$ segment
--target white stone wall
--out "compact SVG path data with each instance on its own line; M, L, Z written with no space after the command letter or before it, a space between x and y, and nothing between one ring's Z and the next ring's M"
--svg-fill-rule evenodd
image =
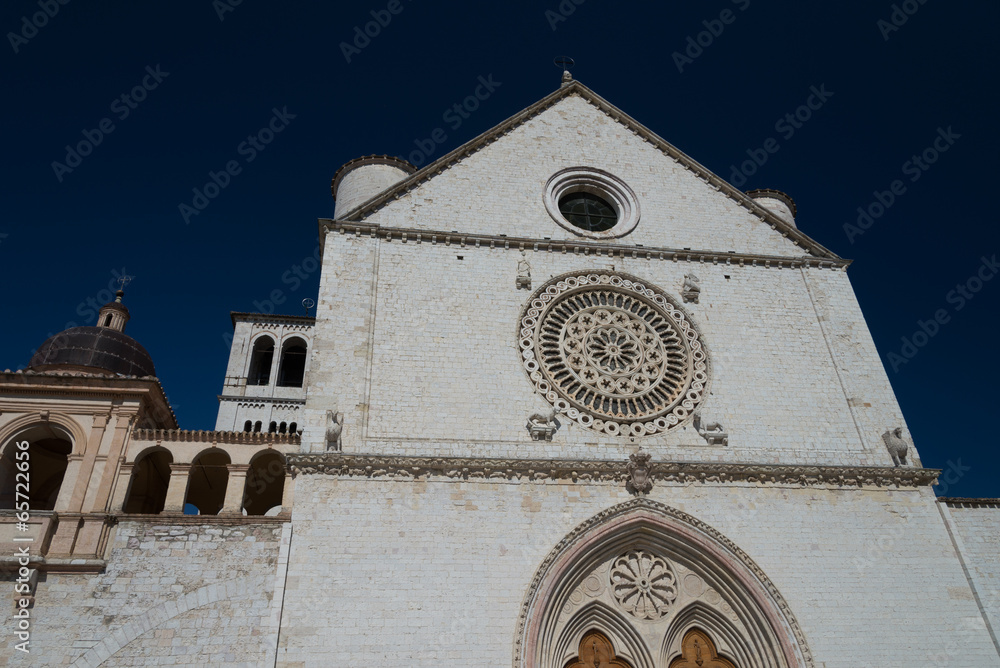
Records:
M505 457L625 457L633 441L599 434L565 420L551 443L531 441L524 424L529 414L545 406L522 370L516 336L518 319L532 292L514 287L520 249L398 240L331 232L325 242L312 373L305 414L304 450L324 450L325 413L335 408L344 414L343 449L348 452ZM787 464L892 465L880 434L905 424L846 275L839 269L793 269L732 264L639 259L608 254L537 251L529 246L525 251L535 290L551 277L576 270L609 269L631 273L671 294L687 311L711 357L710 394L702 404L704 419L721 422L730 436L728 447L710 446L691 428L637 440L658 458ZM806 252L695 175L579 97L569 97L366 218L366 223L395 227L560 239L577 238L552 220L542 202L545 181L557 170L577 164L616 173L635 190L643 212L637 230L612 243L793 256ZM700 304L681 304L680 289L687 272L702 279Z
M519 609L537 568L552 548L579 524L604 509L631 498L622 484L428 481L402 481L299 476L278 666L321 666L362 661L423 666L510 665ZM796 489L750 485L691 485L657 485L649 497L684 511L710 524L745 550L775 584L802 627L818 667L893 666L995 666L1000 662L930 491ZM948 646L957 633L964 634L960 652Z
M0 664L42 666L261 665L273 660L277 637L277 624L290 529L278 524L246 524L242 526L157 524L124 520L117 527L105 573L97 574L46 574L38 584L34 607L30 609L32 622L31 653L27 657L13 649L13 643L6 642L0 650Z
M942 504L941 510L950 524L957 546L961 551L966 569L978 596L978 601L987 616L995 634L1000 632L1000 507L973 507Z
M531 266L532 292L514 287L520 253L512 249L391 241L331 233L327 240L313 376L307 406L316 426L308 436L315 450L320 448L323 408L336 402L345 414L344 449L349 452L505 457L625 457L636 442L660 459L790 464L892 465L880 434L905 423L844 271L828 269L785 269L528 251L526 258ZM543 407L520 363L516 325L533 291L550 278L568 272L610 268L633 274L671 294L701 332L711 360L710 395L702 405L705 418L721 422L730 434L729 447L709 446L692 428L636 440L602 435L564 419L552 442L533 442L524 426L528 414ZM679 295L684 274L693 272L701 279L700 303L683 304ZM357 279L377 272L377 281Z
M618 176L635 191L641 210L641 219L633 233L616 241L621 244L745 252L785 256L804 256L804 251L731 199L718 192L687 169L577 95L562 100L493 143L468 156L365 220L386 226L559 239L577 239L576 235L560 227L546 212L542 197L546 182L556 172L567 167L596 167ZM808 221L799 221L800 227L808 234Z

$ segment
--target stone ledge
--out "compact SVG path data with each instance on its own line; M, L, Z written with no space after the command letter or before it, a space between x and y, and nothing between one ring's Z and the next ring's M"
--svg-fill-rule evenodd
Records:
M218 515L188 515L169 513L161 514L120 514L115 516L117 523L128 522L155 524L165 526L181 526L202 525L225 526L269 525L286 523L291 521L290 514L285 513L274 516Z
M505 480L593 482L625 483L627 461L595 460L568 460L437 458L330 453L288 455L288 466L293 476L317 474L347 477L412 479L439 478L466 480ZM705 483L717 484L740 483L812 487L847 488L875 487L880 488L916 488L934 484L941 470L918 468L816 466L792 466L745 464L651 462L652 483Z
M938 497L937 502L946 504L949 508L1000 508L1000 498L975 498L953 497Z
M838 258L807 256L792 257L705 250L693 250L648 246L624 246L610 242L570 239L562 240L504 236L479 233L463 233L411 228L385 227L377 224L342 220L320 219L321 244L325 243L326 234L330 231L382 239L389 242L397 240L403 243L455 244L461 248L477 248L527 250L613 257L706 263L766 268L796 268L807 267L845 270L852 261Z
M301 444L301 436L297 434L287 434L256 432L188 430L136 429L132 438L132 442L143 441L196 442L230 444Z

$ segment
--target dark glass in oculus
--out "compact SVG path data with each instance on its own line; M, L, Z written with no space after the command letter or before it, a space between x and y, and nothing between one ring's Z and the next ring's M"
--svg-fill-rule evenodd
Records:
M615 226L618 221L617 213L611 205L603 199L595 195L584 192L565 195L559 202L559 209L563 216L576 227L592 232L600 232L608 230Z

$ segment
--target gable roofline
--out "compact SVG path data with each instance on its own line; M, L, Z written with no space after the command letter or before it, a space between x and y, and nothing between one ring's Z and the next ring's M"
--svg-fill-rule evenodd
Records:
M842 260L838 255L760 205L747 195L714 173L581 83L574 80L504 121L427 165L378 195L344 214L339 220L360 221L426 181L531 119L563 99L577 95L632 131L689 170L716 190L721 192L749 211L753 215L814 256L836 260Z

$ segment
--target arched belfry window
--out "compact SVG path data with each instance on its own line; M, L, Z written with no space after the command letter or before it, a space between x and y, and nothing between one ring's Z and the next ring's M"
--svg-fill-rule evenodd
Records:
M543 561L525 594L516 629L514 665L518 668L582 668L598 665L605 668L803 668L811 665L811 654L802 631L791 610L767 575L734 543L704 523L676 509L643 497L610 508L583 523L561 540Z
M285 342L282 348L278 385L286 387L302 387L304 378L307 349L306 343L302 339L294 338Z
M247 385L268 385L270 381L271 370L274 353L274 340L268 336L261 336L254 343L251 358L247 381Z

